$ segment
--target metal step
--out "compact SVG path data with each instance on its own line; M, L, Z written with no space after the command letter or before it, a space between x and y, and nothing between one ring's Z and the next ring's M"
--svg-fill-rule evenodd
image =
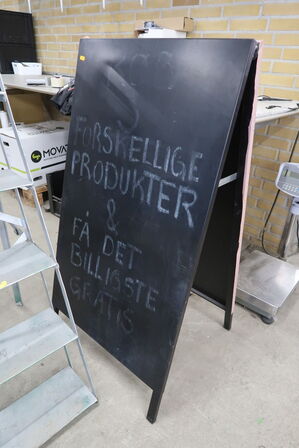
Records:
M0 90L0 102L6 102L6 98L5 93Z
M57 433L68 424L97 401L96 397L94 396L70 367L68 367L51 378L0 412L0 448L38 448Z
M77 339L77 335L50 307L27 320L15 326L0 334L0 384L5 382L64 346Z
M5 169L0 171L0 191L5 191L17 188L31 186L32 184L28 179L17 174L13 171L9 169Z
M57 262L46 254L33 243L28 241L16 245L6 250L0 252L0 290L33 275L57 265Z

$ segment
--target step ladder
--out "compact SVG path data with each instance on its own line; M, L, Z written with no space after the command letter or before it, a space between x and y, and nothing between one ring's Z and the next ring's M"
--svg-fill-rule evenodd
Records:
M22 304L18 282L36 274L40 274L49 304L48 308L0 334L0 385L9 380L60 349L64 348L68 366L27 394L20 398L0 412L0 448L38 448L97 401L93 385L84 356L68 298L40 206L37 195L18 133L4 84L0 73L0 102L4 104L26 172L26 176L21 176L12 169L4 146L0 137L0 145L8 168L0 171L0 192L14 189L20 212L20 217L16 217L3 212L2 205L0 200L0 236L4 250L0 254L0 290L12 286L17 304ZM18 187L25 187L31 190L36 208L37 216L44 234L49 254L40 249L34 242L19 192ZM60 286L68 314L70 325L66 324L54 311L43 272L53 267ZM67 347L73 340L77 345L87 378L88 388L73 370ZM15 243L10 246L7 230L8 223L17 229L18 237Z

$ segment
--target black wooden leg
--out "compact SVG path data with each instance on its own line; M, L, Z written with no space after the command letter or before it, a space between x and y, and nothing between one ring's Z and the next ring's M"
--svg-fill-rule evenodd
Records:
M156 389L158 390L153 390L153 391L149 407L147 415L147 418L152 424L155 423L158 413L162 397L163 393L161 389Z
M229 309L225 311L224 324L224 328L228 330L230 330L232 325L232 321L233 315L230 311L230 309Z

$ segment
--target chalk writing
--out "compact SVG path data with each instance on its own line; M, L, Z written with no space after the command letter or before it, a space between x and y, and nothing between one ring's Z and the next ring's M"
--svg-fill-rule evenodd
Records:
M142 254L141 250L133 245L119 240L115 240L109 235L105 235L103 243L101 246L100 252L96 252L87 250L78 243L74 242L71 243L70 260L72 265L76 267L81 267L90 275L101 280L100 270L101 264L101 257L108 258L119 265L125 267L129 270L133 270L133 264L136 254ZM75 221L78 218L74 218Z
M117 231L116 229L117 225L114 221L114 216L116 211L116 207L114 199L110 198L107 203L108 217L107 222L107 226L109 230L117 235Z
M150 54L138 53L133 56L129 64L129 78L131 86L137 88L141 88L145 85L153 86L159 90L163 90L167 89L170 90L174 87L175 81L175 71L173 67L173 58L172 53L165 51L161 51L158 57L154 59ZM150 71L151 76L147 76Z
M102 317L112 324L116 324L117 328L121 328L125 334L129 334L133 332L134 328L132 318L134 313L132 309L127 306L123 307L118 298L106 291L102 290L98 290L94 297L92 294L92 287L90 282L82 281L81 276L74 276L70 278L69 286L73 295L77 300L86 302L95 309L99 317Z
M73 295L76 299L87 303L96 309L100 317L104 318L128 334L134 331L134 315L132 305L141 307L151 313L156 312L159 295L159 291L146 282L134 275L134 269L142 259L142 250L131 243L116 238L117 234L115 221L116 215L116 204L114 199L110 198L107 202L108 217L106 223L108 231L115 235L106 233L102 241L98 243L97 247L90 247L90 227L88 222L89 210L85 215L85 219L78 217L73 217L72 232L73 240L70 247L70 262L72 266L84 272L86 276L76 275L72 276L69 285ZM89 278L96 280L98 286L95 291Z
M122 130L122 132L129 134L135 129L139 121L139 111L136 105L136 101L138 95L134 87L133 88L126 79L125 75L123 72L122 67L123 63L126 63L126 59L122 55L119 60L113 65L115 66L109 65L107 68L107 73L106 84L112 96L118 96L118 108L122 108L125 110L126 124L120 119L117 120L118 128ZM120 84L122 87L122 93L123 94L119 95L119 88Z
M196 190L184 183L196 183L200 181L199 169L203 154L198 151L185 151L181 146L173 147L167 144L163 144L159 139L154 140L147 137L122 135L120 130L114 130L110 127L97 122L87 128L85 120L78 116L76 127L75 142L78 146L93 149L91 154L83 150L74 150L72 154L71 173L79 181L83 178L103 188L104 190L119 193L124 196L129 196L131 199L154 208L160 213L172 216L178 220L182 217L185 224L190 228L194 228L193 208L198 198ZM111 219L115 205L112 201L109 205L109 230L115 234L116 228ZM107 154L111 156L109 161L100 158L95 160L93 153ZM115 162L117 158L127 162L126 165ZM138 168L133 166L138 164ZM169 181L173 177L173 182Z
M90 281L87 281L79 276L75 276L71 277L70 284L72 291L78 298L76 299L86 301L96 308L98 301L98 291L108 291L108 287L117 297L122 297L122 302L126 304L137 304L141 307L151 312L155 312L157 308L157 303L159 292L158 290L150 286L143 281L139 279L126 276L117 269L107 268L104 280L96 293L93 296L90 291Z
M199 151L186 151L180 146L172 147L158 139L154 139L135 135L122 134L120 129L114 129L110 126L106 126L96 122L92 125L86 125L87 120L80 116L77 117L75 133L74 144L100 154L111 154L115 159L120 158L139 165L144 165L148 170L149 167L158 169L165 174L169 174L183 181L199 182L199 164L204 155ZM79 163L80 173L81 176L86 175L91 178L94 166L90 166L90 156L86 152L84 156L79 157L81 151L74 151L75 155L72 161L72 172ZM187 160L183 161L183 155L186 155ZM99 174L95 177L100 177Z
M84 238L86 240L86 244L88 248L89 246L89 226L87 221L84 221L80 218L75 217L73 221L72 233L74 237L77 233L79 230L79 235L78 235L80 243ZM87 219L89 215L89 211L86 212Z

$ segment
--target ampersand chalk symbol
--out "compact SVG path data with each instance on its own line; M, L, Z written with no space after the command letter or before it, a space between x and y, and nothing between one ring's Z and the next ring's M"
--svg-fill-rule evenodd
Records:
M115 200L111 198L110 198L107 203L108 218L106 223L109 230L117 235L118 233L116 228L118 224L114 222L114 216L116 212L116 207Z

